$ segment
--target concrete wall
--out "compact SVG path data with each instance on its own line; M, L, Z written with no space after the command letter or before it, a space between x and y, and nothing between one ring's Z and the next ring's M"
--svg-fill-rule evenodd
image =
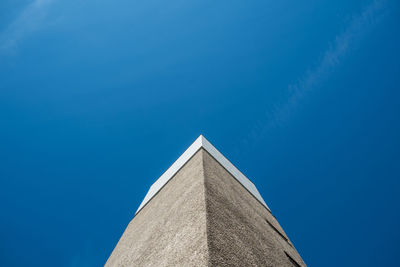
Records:
M204 151L203 154L206 192L205 190L207 213L207 235L209 246L209 250L210 266L286 266L291 267L296 266L285 253L289 254L300 266L306 266L301 258L276 220L274 216L217 162L213 159L211 155Z
M240 266L306 266L271 212L252 195L204 149L200 149L133 219L128 226L107 262L105 266Z
M167 266L208 266L208 253L206 237L206 225L203 162L203 153L196 153L179 171L132 220L129 224L107 262L104 266L154 266L158 267Z

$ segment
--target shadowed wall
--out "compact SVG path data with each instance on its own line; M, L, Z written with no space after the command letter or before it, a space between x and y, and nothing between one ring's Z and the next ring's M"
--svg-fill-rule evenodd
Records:
M273 215L255 198L228 172L208 153L204 150L203 157L206 191L207 223L207 235L209 244L210 266L286 266L290 267L297 266L293 259L299 266L305 266L301 258L278 223Z

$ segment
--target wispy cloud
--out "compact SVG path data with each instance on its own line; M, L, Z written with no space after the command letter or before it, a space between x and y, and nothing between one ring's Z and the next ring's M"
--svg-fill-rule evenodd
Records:
M376 0L364 8L362 12L352 17L344 31L337 35L325 51L321 59L315 67L308 70L296 83L288 85L288 98L283 102L278 104L270 110L266 112L264 119L262 121L258 121L244 141L246 146L258 139L270 129L283 124L288 120L306 95L318 86L338 67L350 50L355 49L360 38L374 26L382 17L385 14L386 0Z
M5 53L14 52L16 47L27 35L31 34L39 29L42 24L47 12L49 6L54 0L35 0L27 6L9 25L4 31L0 33L0 53Z

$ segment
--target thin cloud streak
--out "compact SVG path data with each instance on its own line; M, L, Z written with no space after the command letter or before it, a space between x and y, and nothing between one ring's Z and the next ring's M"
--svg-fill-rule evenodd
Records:
M20 42L28 35L38 30L42 24L47 12L49 6L54 0L35 0L28 5L4 31L0 33L0 53L7 53L14 52L19 42Z
M257 122L244 141L244 145L248 146L252 143L254 143L264 135L269 130L285 123L291 116L302 100L307 94L318 86L338 67L350 50L355 48L357 41L375 25L377 24L385 13L386 0L376 0L363 9L361 13L353 17L344 31L335 37L333 42L332 42L315 68L308 70L296 83L288 85L288 97L286 101L275 106L271 110L267 111L263 120Z

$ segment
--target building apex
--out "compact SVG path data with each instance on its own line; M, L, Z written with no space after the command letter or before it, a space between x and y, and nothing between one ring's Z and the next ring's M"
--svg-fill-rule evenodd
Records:
M205 150L213 157L238 181L261 203L269 210L270 210L253 183L241 172L224 156L201 134L186 150L155 182L150 188L144 199L137 210L135 214L136 214L157 194L170 179L174 177L174 176L197 151L202 148Z

